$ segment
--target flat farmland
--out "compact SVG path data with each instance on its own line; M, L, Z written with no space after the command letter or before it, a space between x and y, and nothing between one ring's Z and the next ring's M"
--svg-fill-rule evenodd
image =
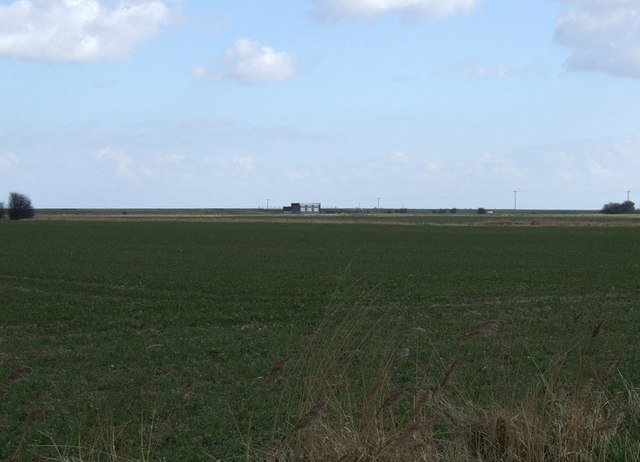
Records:
M640 384L640 228L629 226L514 226L438 226L358 223L130 221L49 221L0 222L0 460L57 460L112 443L126 460L260 460L298 420L305 406L304 379L288 377L314 344L318 356L324 352L317 339L320 332L328 349L348 334L370 342L341 343L367 357L367 345L383 344L402 352L405 363L392 380L428 380L427 376L440 377L455 363L451 380L473 402L489 401L497 394L517 395L560 362L567 380L614 364L615 372L607 385L613 393ZM490 337L475 339L474 326L491 326ZM365 362L358 360L354 375L369 377ZM279 370L291 361L291 372Z

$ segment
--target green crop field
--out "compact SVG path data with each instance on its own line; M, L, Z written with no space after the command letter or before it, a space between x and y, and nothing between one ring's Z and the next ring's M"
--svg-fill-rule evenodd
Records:
M339 368L354 373L341 392L334 386L331 399L347 394L354 397L376 380L369 366L379 352L400 351L403 361L389 376L388 389L407 383L427 384L441 379L478 406L506 395L516 397L555 374L570 384L577 376L591 376L611 364L615 370L605 385L613 397L634 392L640 383L640 228L633 226L564 226L561 220L554 226L424 226L419 218L408 224L271 222L107 221L46 221L0 222L0 460L81 460L99 452L92 460L264 460L310 408L313 384L301 377L338 350L338 361L354 361ZM639 437L637 408L627 405L623 425ZM123 459L108 455L110 450L124 454ZM413 407L408 399L397 406ZM618 409L606 409L603 418Z

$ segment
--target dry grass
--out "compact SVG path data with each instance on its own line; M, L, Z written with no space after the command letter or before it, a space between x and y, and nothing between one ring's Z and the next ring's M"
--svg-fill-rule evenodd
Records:
M50 437L51 443L50 447L46 448L52 456L39 459L60 462L150 462L154 460L152 444L152 435L154 431L154 420L153 415L149 423L140 423L137 438L131 438L135 433L135 429L129 424L117 427L111 424L103 423L88 435L79 435L75 443L60 444Z
M440 365L441 374L434 374L426 364L414 361L412 374L402 374L402 368L416 356L404 346L398 349L393 340L399 336L382 321L383 313L366 328L365 318L371 319L371 312L362 312L358 317L348 313L330 332L328 322L322 327L299 358L283 386L285 418L274 426L274 447L266 452L254 451L247 459L277 462L304 461L480 461L523 462L528 461L551 462L640 461L640 398L634 385L624 380L614 361L590 376L583 373L583 369L571 374L566 366L566 354L559 355L564 359L550 363L533 383L506 396L493 396L482 402L470 398L472 391L456 373L461 364L455 359ZM483 342L503 325L499 320L489 320L469 329L461 342ZM424 328L415 328L405 334L403 341L424 333ZM616 392L609 384L613 378L624 386ZM593 341L594 331L585 332L585 342ZM297 411L288 407L297 403L302 403Z

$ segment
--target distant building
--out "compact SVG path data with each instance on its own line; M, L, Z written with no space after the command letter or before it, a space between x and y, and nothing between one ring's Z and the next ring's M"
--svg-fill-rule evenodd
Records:
M294 214L317 214L321 213L321 203L309 203L305 204L297 203L291 203L291 206L283 206L283 213Z
M317 214L321 213L321 204L319 203L310 203L306 204L300 204L300 213L305 214Z

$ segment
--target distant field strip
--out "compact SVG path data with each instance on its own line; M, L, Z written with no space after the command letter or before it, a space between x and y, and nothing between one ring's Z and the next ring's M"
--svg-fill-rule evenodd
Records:
M175 222L232 223L267 223L282 224L301 223L324 224L417 225L442 226L570 226L580 227L593 226L640 227L640 214L608 215L593 212L587 213L575 213L551 211L528 211L516 212L503 210L490 215L480 215L471 210L462 211L458 213L437 213L426 210L403 213L370 212L364 213L335 213L315 215L287 215L277 211L255 210L227 210L221 209L208 211L192 210L102 210L79 210L75 211L57 210L41 210L35 219L45 221L119 221L129 222L144 221Z

